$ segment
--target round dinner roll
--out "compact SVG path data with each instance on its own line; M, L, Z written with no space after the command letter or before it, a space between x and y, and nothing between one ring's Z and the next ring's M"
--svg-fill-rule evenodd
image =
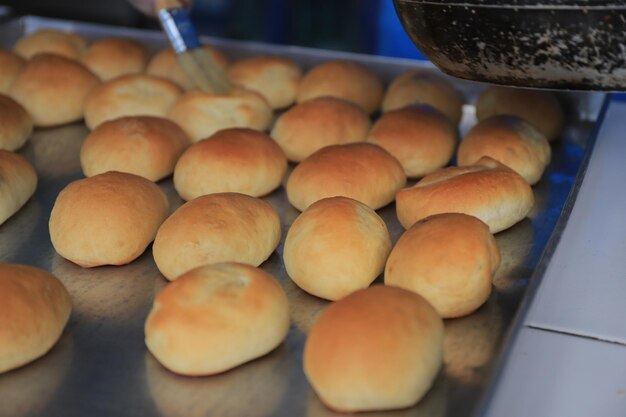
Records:
M255 197L264 196L280 186L281 181L287 170L287 160L281 148L265 133L245 128L233 128L219 131L208 138L198 142L185 151L176 165L174 176L174 186L179 195L185 200L190 200L203 195L221 192L237 192Z
M173 173L176 162L180 156L190 144L190 140L178 125L167 119L151 116L129 116L107 121L101 124L89 134L83 143L80 152L80 161L83 173L89 177L109 171L116 171L129 173L141 176L152 181L157 181Z
M385 223L373 210L364 204L346 197L332 197L317 201L308 207L294 222L288 232L285 243L283 257L286 270L290 278L301 288L312 295L329 300L337 300L355 291L368 287L383 270L388 255L391 249L391 239Z
M138 74L143 72L146 65L147 57L147 51L142 45L135 41L129 39L119 38L105 38L91 44L80 58L81 62L102 80L105 81L122 75L131 74Z
M226 371L239 365L265 355L277 347L285 338L290 327L289 307L286 294L278 282L270 274L252 266L235 263L220 263L200 267L187 272L163 289L157 296L145 324L145 341L149 350L163 366L174 372L185 375L210 375Z
M228 76L232 82L247 89L255 91L262 95L268 102L272 109L279 109L287 107L294 103L296 97L296 93L302 74L300 67L292 60L284 57L266 56L256 56L258 57L245 58L237 61L230 65L227 71Z
M273 113L266 100L258 93L246 90L236 90L226 95L217 95L200 91L189 91L177 100L168 113L168 117L180 125L194 142L204 139L223 129L238 127L247 128L263 131L269 128L273 117Z
M178 62L174 51L168 47L152 57L146 68L146 74L161 77L169 80L175 83L184 90L187 91L196 88L183 70ZM213 59L219 67L224 68L228 65L228 60L224 54L216 48L204 44L203 48Z
M10 97L0 94L0 150L6 150L13 151L22 147L31 135L33 130L33 122L30 116L22 106Z
M476 104L476 117L480 120L499 114L506 114L518 116L532 125L550 141L558 139L562 132L565 122L564 112L559 101L553 93L546 91L495 86L490 86L479 97Z
M366 113L371 114L379 109L384 91L383 83L377 75L361 64L342 60L325 61L314 67L306 73L302 79L298 88L296 100L298 103L322 96L331 96L344 99L360 106Z
M176 210L163 224L159 229L153 245L153 256L159 270L170 282L184 273L199 266L224 262L237 262L257 266L264 262L278 246L281 235L280 220L276 212L270 204L260 199L237 193L217 193L199 197L186 203Z
M325 146L365 141L370 127L370 120L367 114L358 106L348 101L338 98L326 96L313 99L301 103L293 107L282 114L278 118L270 134L284 151L290 161L299 162Z
M146 248L155 237L157 230L168 214L169 204L164 192L151 181L136 175L112 171L72 182L61 191L56 200L49 219L50 238L55 249L61 256L83 267L94 267L104 265L123 265L131 262L144 252Z
M449 81L431 71L421 70L413 70L399 75L389 86L382 103L382 110L385 112L414 104L428 104L445 114L455 125L458 125L462 117L464 100L462 96Z
M422 177L448 164L453 155L458 139L458 131L455 125L442 113L429 105L413 105L384 113L373 126L369 134L367 141L378 145L384 148L400 162L407 177L412 178Z
M72 59L77 59L83 52L86 48L87 43L85 39L80 36L75 34L53 29L43 29L25 35L18 40L14 47L14 51L19 55L26 59L31 59L34 55L42 53L48 53L57 55Z
M509 167L522 176L532 185L539 181L551 158L551 148L545 136L528 123L516 116L504 115L496 115L479 121L466 135L458 148L457 161L459 165L471 165L484 156L490 157Z
M18 211L30 198L34 193L37 186L37 175L34 168L28 161L18 154L4 150L0 150L0 225Z
M400 238L389 255L385 268L385 284L403 288L421 295L432 305L443 318L454 318L468 315L480 307L490 295L492 286L492 278L500 263L500 252L496 241L486 224L474 217L459 213L445 213L425 218L411 226Z
M46 354L59 339L70 316L71 306L70 296L62 284L53 275L41 269L25 265L9 264L0 264L0 305L2 309L0 316L0 373L17 368L35 360Z
M142 74L130 74L121 76L105 82L92 90L85 100L85 122L88 128L92 130L103 122L125 116L148 116L165 117L170 108L182 94L180 88L172 82L161 78Z
M491 233L496 233L510 227L525 218L532 209L534 202L533 191L526 180L509 168L488 157L483 157L473 165L468 166L444 168L426 176L414 186L400 190L396 196L396 207L398 219L406 230L419 220L435 214L446 213L464 213L478 218L488 225Z
M402 167L398 161L381 147L368 143L355 143L349 144L327 146L314 153L295 167L288 179L286 189L289 202L301 212L313 203L326 197L341 196L352 198L365 204L375 210L391 203L394 199L395 193L405 185L406 179Z
M47 127L74 122L83 119L85 99L90 91L99 84L99 79L78 61L51 54L38 54L29 60L12 85L9 94L26 109L32 118L36 127Z
M25 59L11 51L0 49L0 93L8 93L12 84L25 65Z
M345 412L398 409L409 407L417 403L430 388L442 365L443 333L443 322L433 307L419 295L396 287L376 285L349 295L330 305L313 326L305 343L303 359L305 375L322 402L334 410Z

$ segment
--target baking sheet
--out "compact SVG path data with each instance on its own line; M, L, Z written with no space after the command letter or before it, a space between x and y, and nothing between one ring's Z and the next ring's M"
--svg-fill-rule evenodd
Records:
M20 153L34 164L39 176L39 184L35 195L20 212L0 227L0 261L30 264L49 270L62 280L72 295L74 310L60 342L43 358L27 366L0 376L0 417L45 416L305 416L316 417L336 415L321 403L309 386L302 371L302 350L308 330L317 316L328 303L303 292L288 278L281 260L285 233L299 212L289 205L283 187L265 198L280 214L283 230L281 245L262 267L277 278L287 292L291 307L292 325L285 342L269 355L218 376L199 378L177 376L162 368L146 350L143 339L143 325L155 294L167 283L154 265L150 248L139 259L127 266L83 269L59 257L51 246L47 227L50 211L58 193L71 181L82 177L78 156L81 144L89 130L80 123L52 129L39 129ZM605 95L585 93L565 93L560 96L567 109L569 122L562 141L553 145L553 160L542 180L535 187L536 204L529 218L496 236L502 252L502 264L494 279L494 291L488 302L474 314L465 318L446 321L445 365L430 392L417 406L405 410L366 414L370 416L467 416L472 414L489 384L507 332L515 327L514 318L572 187ZM350 59L365 63L387 81L405 70L417 67L439 72L428 63L327 51L215 39L209 40L232 58L262 54L276 54L292 57L305 68L327 59ZM161 33L31 17L0 26L0 37L3 47L10 47L22 33L46 27L72 30L92 40L105 36L123 36L141 40L154 51L165 46ZM475 122L473 102L485 85L454 80L469 104L465 106L461 130L465 131ZM387 223L394 243L403 231L396 218L394 205L377 211ZM173 210L183 202L175 193L171 178L158 183L168 196Z

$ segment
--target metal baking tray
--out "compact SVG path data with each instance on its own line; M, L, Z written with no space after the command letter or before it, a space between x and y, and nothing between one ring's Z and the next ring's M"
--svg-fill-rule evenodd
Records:
M79 161L79 149L89 130L81 123L61 127L36 130L32 138L19 152L35 165L39 178L39 185L34 196L22 210L0 227L0 261L30 264L50 271L63 281L72 296L74 308L69 323L58 344L44 357L28 365L0 376L0 417L54 416L162 416L166 417L227 416L297 416L322 417L338 415L325 407L310 388L302 371L302 349L310 326L328 303L303 292L287 276L281 260L285 233L299 212L288 204L283 187L265 198L279 211L283 229L283 243L262 267L277 278L287 292L291 307L292 325L284 343L269 355L219 375L210 377L182 377L165 370L145 349L143 326L155 294L167 284L155 266L150 248L136 261L126 266L83 269L58 256L51 245L48 230L49 215L57 195L69 182L82 177ZM412 408L393 412L367 413L367 416L468 416L476 413L491 384L519 324L519 317L541 275L540 261L564 221L574 200L576 178L583 176L586 156L590 154L596 129L600 122L607 96L599 93L560 93L568 115L568 124L562 140L553 145L553 160L543 178L535 187L536 205L529 218L496 236L502 255L502 264L495 277L492 296L484 306L468 317L446 321L444 366L433 387L419 404ZM406 70L416 68L439 72L430 63L304 48L215 39L207 39L233 58L262 54L290 56L306 68L327 59L347 59L361 62L378 72L385 81ZM91 40L106 36L122 36L140 40L153 51L165 46L163 35L157 32L32 17L25 17L0 26L0 42L6 49L25 33L42 28L59 28L74 31ZM485 85L451 79L467 99L460 131L465 132L475 121L473 102ZM403 231L396 218L393 204L379 210L395 242ZM173 210L182 203L169 178L159 183L168 196Z

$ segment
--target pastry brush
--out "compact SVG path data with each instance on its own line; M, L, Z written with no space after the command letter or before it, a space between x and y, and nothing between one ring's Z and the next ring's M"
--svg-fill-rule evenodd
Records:
M187 13L178 0L158 0L157 3L159 20L166 35L176 55L178 61L184 71L190 79L193 85L201 90L216 94L227 94L232 90L232 85L223 70L203 47L200 42L196 31Z

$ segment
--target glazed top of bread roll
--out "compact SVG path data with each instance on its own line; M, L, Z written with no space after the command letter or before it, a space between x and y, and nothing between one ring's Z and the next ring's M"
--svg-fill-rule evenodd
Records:
M63 56L72 59L76 59L82 54L85 49L87 44L86 40L77 34L51 29L43 29L25 35L17 41L14 48L15 52L26 59L30 59L35 55L41 53L49 53Z
M507 114L517 116L525 120L536 128L551 141L559 138L565 123L565 117L562 106L554 94L547 91L491 86L480 95L476 104L476 115L479 120L498 114Z
M431 71L419 70L413 70L399 75L389 86L382 103L382 109L384 112L414 104L429 104L444 113L454 124L458 125L462 117L463 111L462 109L464 101L462 96L455 88L452 84L441 76Z
M0 68L2 69L0 72L0 93L7 93L16 77L25 65L25 59L11 51L0 49Z
M46 271L26 265L8 264L0 264L0 373L23 365L45 354L59 338L65 325L69 319L71 308L71 300L67 291L58 279Z
M299 86L297 96L297 102L301 102L322 96L332 96L342 98L361 106L369 115L379 109L384 92L383 83L376 74L361 64L349 61L335 60L322 63L307 72L302 79Z
M101 80L105 81L121 75L137 73L143 72L147 59L147 51L142 45L135 41L129 39L119 38L105 38L91 44L80 58L82 63L98 76Z
M33 123L32 119L25 109L17 102L8 96L0 94L0 149L4 149L13 151L21 147L26 141L31 134L33 129Z

